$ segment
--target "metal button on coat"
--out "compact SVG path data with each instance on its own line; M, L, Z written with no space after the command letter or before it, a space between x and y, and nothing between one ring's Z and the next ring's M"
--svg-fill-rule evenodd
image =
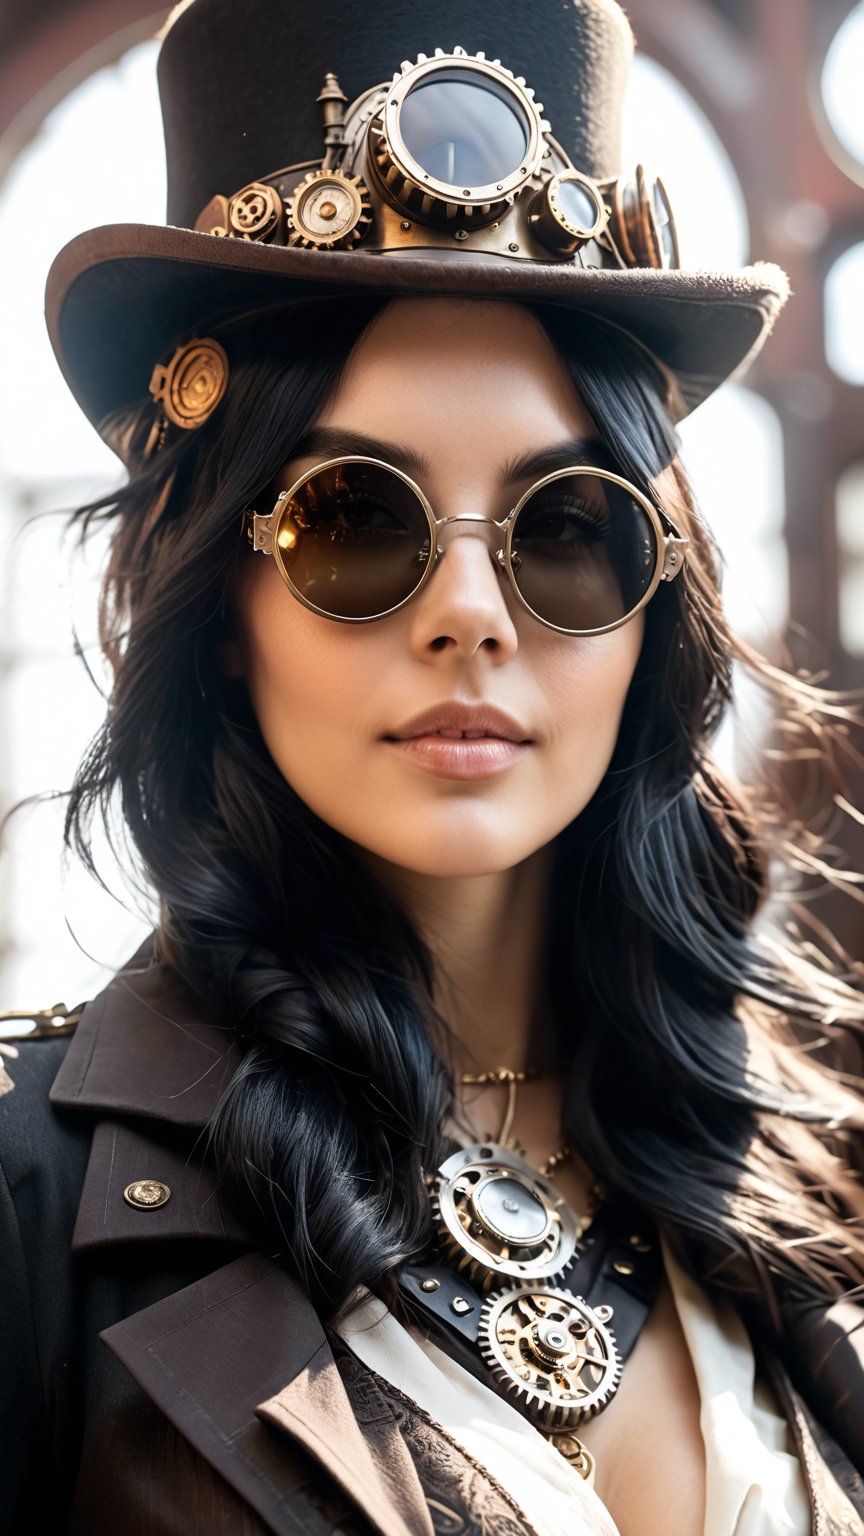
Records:
M171 1196L171 1189L161 1181L150 1179L133 1181L124 1190L124 1198L127 1203L138 1209L155 1209L167 1203Z

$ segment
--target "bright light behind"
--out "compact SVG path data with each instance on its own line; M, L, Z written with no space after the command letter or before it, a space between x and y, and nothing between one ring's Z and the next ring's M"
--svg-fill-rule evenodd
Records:
M828 360L833 371L841 378L854 385L864 385L864 260L864 243L859 243L844 252L833 265L827 275L825 285L825 343Z
M822 101L829 123L838 141L851 156L864 166L864 114L861 102L862 80L864 76L864 0L860 0L838 29L826 56L821 82Z

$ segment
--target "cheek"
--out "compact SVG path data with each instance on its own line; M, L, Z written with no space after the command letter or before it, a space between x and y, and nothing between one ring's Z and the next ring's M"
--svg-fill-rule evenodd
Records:
M596 740L598 751L604 742L614 744L627 694L640 653L644 625L641 617L607 635L563 641L550 649L538 670L552 715L563 738L578 735L586 747Z
M269 566L253 584L242 591L237 602L239 643L242 671L262 736L281 774L318 814L323 814L322 796L344 792L346 773L350 772L350 760L364 734L364 701L373 698L387 667L372 627L354 629L328 621L309 612L288 594L274 569Z

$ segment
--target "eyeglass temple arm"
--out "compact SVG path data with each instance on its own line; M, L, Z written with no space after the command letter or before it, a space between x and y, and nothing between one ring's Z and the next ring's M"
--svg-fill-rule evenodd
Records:
M684 563L686 548L690 541L673 533L665 536L662 543L662 561L661 580L672 581L679 575Z
M263 516L255 513L253 509L246 509L243 514L243 527L254 552L273 554L273 527L279 501L284 500L286 493L282 492L272 513Z

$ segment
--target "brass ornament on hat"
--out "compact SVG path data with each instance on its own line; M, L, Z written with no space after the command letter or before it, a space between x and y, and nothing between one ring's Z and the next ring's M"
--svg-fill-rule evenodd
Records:
M348 175L338 170L316 170L309 173L297 186L289 203L287 219L289 245L325 249L349 249L361 239L371 223L371 203L368 189L359 175Z
M537 172L547 152L546 136L551 130L531 87L498 60L488 60L482 51L470 56L464 48L456 47L449 53L438 47L431 58L421 53L415 61L403 61L368 129L368 166L387 199L424 224L478 226L499 219L513 203L515 196ZM428 144L412 119L412 100L441 86L476 87L492 102L502 105L522 141L508 146L509 161L500 160L494 175L480 184L464 186L457 179L455 145L450 157L452 163L447 179L438 173L437 146Z
M251 241L267 242L273 239L280 227L284 212L282 199L275 188L262 182L255 181L245 186L229 200L227 209L228 231L232 236Z
M229 199L221 194L216 194L208 203L198 216L194 227L196 232L208 234L223 238L228 236L230 232L229 209Z
M368 88L350 104L332 71L316 99L322 113L323 158L268 171L230 197L214 195L195 221L196 232L321 251L453 251L503 257L510 263L570 263L589 269L679 266L674 222L663 185L639 168L633 176L599 182L576 165L556 138L530 85L500 61L457 47L403 61L393 77Z
M176 348L168 362L157 364L153 371L149 387L154 400L160 404L166 418L180 429L189 430L202 426L221 402L227 387L229 368L227 356L222 346L212 338L195 338Z
M633 179L622 177L604 189L609 197L611 206L610 231L628 266L661 269L676 269L680 264L677 230L666 190L660 178L651 178L642 165L638 165Z
M535 196L529 214L529 222L536 237L558 256L571 256L588 241L596 239L606 231L610 215L596 185L587 177L576 171L564 171L550 178Z

